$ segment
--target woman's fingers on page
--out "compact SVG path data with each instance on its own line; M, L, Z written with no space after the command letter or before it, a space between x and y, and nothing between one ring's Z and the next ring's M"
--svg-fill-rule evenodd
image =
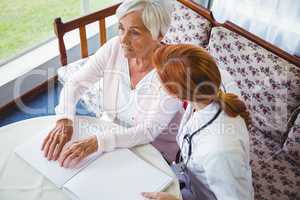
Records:
M67 147L61 154L59 161L61 167L66 167L66 168L75 166L87 156L87 152L85 151L83 147L83 143L80 142L82 141L75 141Z
M56 134L58 133L54 134L53 140L51 144L50 145L47 157L49 159L47 160L51 160L53 159L53 155L57 145L59 141L58 140L58 134Z
M65 144L66 143L62 142L59 138L59 140L53 153L52 159L55 160L57 160Z
M77 142L76 141L74 142L70 145L68 147L62 154L61 158L60 159L60 164L62 167L66 167L68 162L69 162L70 156L74 155L72 154L77 154L79 153L78 148Z
M68 166L69 168L73 168L77 166L85 157L85 153L84 152L80 152L79 155L75 156L77 157L72 158L72 160L70 160L70 162Z
M76 165L80 162L87 156L84 151L81 151L79 154L78 159L75 160L74 163Z
M49 140L51 132L49 133L48 133L47 137L44 139L42 145L41 150L43 151L48 140Z
M42 152L45 148L45 147L51 136L52 135L56 132L56 127L54 128L50 131L46 137L43 142L42 146L41 150L42 148Z
M74 162L75 159L79 157L79 155L78 151L74 151L76 152L73 152L65 159L63 163L63 167L67 168L70 167L71 163Z
M58 144L54 152L53 159L56 160L58 159L66 142L67 141L65 141L62 139L60 139Z
M75 168L76 166L80 161L79 162L80 158L78 157L74 158L74 159L69 161L68 166L68 168Z
M44 156L47 157L50 145L52 143L53 137L53 133L51 133L48 140L47 141L44 148Z
M42 152L44 150L47 143L50 138L51 134L55 131L55 128L54 128L48 133L47 138L46 136L43 142L41 150L42 148Z
M59 163L61 167L62 167L65 161L70 154L72 154L72 148L71 147L72 145L69 146L69 147L64 150L61 154L60 158L59 159Z
M165 192L145 192L141 194L143 195L141 196L143 196L147 199L152 200L178 200L178 198L176 198L176 197Z
M143 196L148 199L158 199L158 193L156 192L143 192L142 195Z

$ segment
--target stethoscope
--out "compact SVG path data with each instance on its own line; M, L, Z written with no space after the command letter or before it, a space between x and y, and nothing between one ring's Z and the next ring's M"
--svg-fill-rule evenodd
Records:
M185 163L185 165L186 167L191 157L192 153L192 140L195 135L199 132L204 129L211 124L217 119L220 114L222 110L221 107L220 107L216 114L213 117L213 118L204 125L195 131L191 134L186 134L183 139L182 143L181 148L177 154L176 158L177 162L178 163L183 161L183 158L181 150L183 149L184 144L185 140L188 144L188 157ZM222 81L221 85L223 89L223 90L226 94L226 88Z
M185 166L186 167L191 157L192 153L192 140L195 135L204 129L215 121L218 117L222 111L222 110L220 107L219 109L215 115L214 115L212 119L211 119L205 124L198 129L193 132L191 133L193 134L188 134L184 135L181 147L182 150L183 148L185 140L188 144L188 158L186 159ZM180 152L180 155L179 162L182 162L183 160L182 152Z

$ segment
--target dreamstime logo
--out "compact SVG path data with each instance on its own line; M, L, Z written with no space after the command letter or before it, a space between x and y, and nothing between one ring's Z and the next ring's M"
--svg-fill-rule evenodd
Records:
M181 104L182 100L178 97L187 97L191 101L195 102L199 100L216 98L215 94L219 91L219 87L210 82L202 82L192 88L192 81L188 71L186 79L181 79L187 81L183 84L176 80L172 82L159 83L159 76L154 72L152 77L148 78L143 81L134 89L135 95L126 94L122 97L126 96L130 97L121 104L121 106L118 106L118 110L105 110L105 112L125 112L133 105L135 108L135 114L142 116L154 116L167 115L174 115L178 110L178 106L173 106L176 104ZM57 102L56 95L53 95L54 82L49 82L48 87L48 94L46 99L46 105L34 106L28 106L30 105L18 98L22 94L28 83L28 81L37 82L40 80L44 80L50 77L54 77L56 74L56 70L51 68L46 70L35 70L31 73L18 79L15 84L13 92L18 108L23 112L31 115L52 114ZM67 113L68 109L72 109L76 106L71 104L81 98L79 97L92 87L95 87L95 82L100 80L89 80L79 81L75 78L74 80L72 79L66 83L60 95L60 104L62 108L61 113ZM272 120L268 120L266 123L267 127L272 125L274 121L278 122L287 112L284 105L281 105L282 100L275 96L271 92L267 92L270 97L270 105L271 103L276 110L280 109L281 116L272 116ZM131 82L127 73L118 71L106 70L103 75L113 77L111 81L117 81L119 85L116 89L121 90L120 84L126 84L130 87ZM112 95L115 99L110 100L118 102L118 100L120 91L112 91L110 86L116 83L104 82L104 88L101 89L100 98L104 99L105 94L114 92L116 96ZM248 97L247 103L251 105L261 99L255 97L254 94L259 94L260 90L259 84L254 87L251 91L253 95ZM200 92L204 88L209 88L213 95L205 95ZM278 89L281 92L283 98L287 96L287 90ZM256 112L254 116L261 118L266 116L260 112ZM170 94L165 88L172 88L177 94ZM102 112L103 110L103 103L98 102L98 106ZM264 87L271 88L271 84L265 83ZM91 99L95 98L98 94L88 96ZM231 82L226 85L237 85ZM260 110L263 108L258 108L256 109ZM182 85L186 86L184 89ZM268 112L267 108L266 106L266 112ZM106 87L110 89L105 89ZM92 102L96 104L97 102Z
M191 81L189 76L186 77L186 87L184 90L178 82L168 82L161 84L159 81L158 75L154 72L153 77L149 78L149 77L135 88L135 95L127 94L124 95L129 97L127 101L124 101L122 105L118 107L117 112L125 112L130 106L134 105L137 113L151 115L162 113L167 114L173 114L178 111L178 107L174 107L174 103L181 101L178 97L185 96L189 97L191 101L195 101L198 99L202 99L211 98L211 96L199 94L199 90L203 87L210 87L217 91L216 86L209 82L203 82L197 86L192 94L190 93ZM36 82L39 80L45 80L56 75L55 69L50 68L46 70L35 70L28 75L20 78L16 81L13 92L18 107L22 112L33 115L44 114L51 114L55 107L56 95L52 93L55 86L55 82L49 82L47 93L46 106L41 105L41 107L27 105L23 100L18 98L23 93L22 89L24 89L29 81ZM81 95L88 91L90 87L95 87L95 82L100 80L82 80L78 81L76 76L76 78L70 80L65 84L60 96L59 102L63 109L61 112L67 113L69 109L73 109L74 105L69 105L78 101ZM106 70L103 75L115 77L111 80L118 81L119 86L116 89L120 90L120 84L131 84L128 74L118 71L110 71ZM103 94L110 92L116 93L116 98L118 98L121 91L112 91L105 88L111 88L110 85L115 83L104 82ZM178 95L170 94L164 89L169 87L175 88ZM96 98L98 94L94 94L89 96L91 102L93 102L92 98ZM98 102L99 107L103 112L103 106ZM107 112L116 112L116 110L104 110ZM112 99L111 101L116 101L118 100Z
M15 102L17 106L23 113L35 115L45 113L50 114L51 111L54 106L55 102L54 96L48 94L47 97L47 107L31 107L24 102L21 98L18 98L25 92L22 90L26 90L29 84L27 83L37 83L42 82L51 78L55 76L56 72L54 68L50 68L46 70L36 69L34 70L29 74L21 77L16 80L13 90L13 96L15 100ZM53 89L55 84L54 81L48 83L47 91L50 92L52 87Z

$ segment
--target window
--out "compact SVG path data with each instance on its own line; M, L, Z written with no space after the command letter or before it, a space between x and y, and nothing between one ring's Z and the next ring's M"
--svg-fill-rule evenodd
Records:
M0 0L0 5L1 9L0 16L0 63L7 59L16 55L54 36L53 27L53 22L56 17L61 17L65 21L78 17L82 13L81 9L81 5L87 2L90 6L92 11L103 8L102 7L115 1L116 0L32 0L28 1L20 0Z
M104 7L105 6L106 6L110 5L114 3L120 2L120 0L89 0L90 7L90 11L92 12L100 9Z
M279 47L292 54L300 56L300 1L292 0L288 0L284 1L280 0L227 0L226 4L220 0L215 0L212 9L214 15L218 21L223 22L226 20L232 21L242 27Z

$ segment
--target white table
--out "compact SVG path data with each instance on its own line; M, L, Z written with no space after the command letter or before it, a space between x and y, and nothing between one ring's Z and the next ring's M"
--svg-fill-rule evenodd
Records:
M14 123L0 128L0 200L47 200L45 199L54 200L65 200L69 199L61 190L57 188L49 181L24 161L17 156L14 152L15 147L29 139L36 134L40 132L45 128L55 124L56 118L55 116L43 117L35 118ZM179 187L177 180L171 169L157 150L151 145L144 145L138 147L132 148L132 151L140 157L154 166L158 168L167 174L173 177L175 181L172 184L166 191L181 198ZM99 123L99 119L88 117L78 117L76 123L93 125Z

